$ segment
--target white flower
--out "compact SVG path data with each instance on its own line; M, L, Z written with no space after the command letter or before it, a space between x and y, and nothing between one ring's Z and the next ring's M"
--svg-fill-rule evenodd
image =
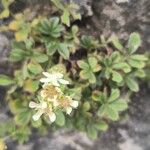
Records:
M65 110L67 114L69 114L70 115L72 111L73 108L77 108L78 106L78 101L72 100L73 99L69 96L62 96L60 100L57 102L59 102L59 106Z
M72 100L70 103L70 104L73 108L77 108L78 106L78 101Z
M63 94L60 88L58 87L56 87L52 85L47 84L49 85L45 85L41 91L40 94L43 99L48 99L46 98L53 99L55 96L55 98L60 95Z
M41 77L40 82L45 83L45 85L49 84L49 83L55 86L60 86L60 84L64 84L65 85L69 84L69 81L63 79L63 74L59 73L53 73L51 74L47 72L43 72L43 73L45 77L46 78L42 78Z
M55 107L59 106L59 102L58 101L57 96L54 96L54 98L48 98L48 101L53 103L54 108Z
M69 116L70 115L72 111L72 107L66 107L66 112Z
M78 101L72 100L70 100L69 104L70 102L70 106L66 107L65 110L66 108L66 112L69 116L71 114L72 110L72 108L77 108L78 106Z
M49 118L51 122L54 122L56 120L56 116L54 112L53 112L51 107L48 107L47 103L45 101L39 102L41 103L36 103L32 101L29 103L29 107L32 108L33 108L37 110L37 113L32 116L34 117L32 117L34 121L40 120L38 119L44 114L48 115Z

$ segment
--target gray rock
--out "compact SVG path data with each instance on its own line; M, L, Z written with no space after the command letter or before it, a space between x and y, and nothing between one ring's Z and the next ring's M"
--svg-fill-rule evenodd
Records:
M0 33L0 62L5 61L3 60L7 60L6 59L10 49L10 42L7 37L3 34Z
M35 143L34 149L39 150L86 150L84 149L90 150L92 147L94 143L86 136L86 134L78 132L74 132L66 130L62 130L53 134L51 137L47 138L39 138L37 142L38 143Z
M93 2L92 0L93 9L93 13L94 13L92 18L87 20L87 27L88 27L85 33L90 32L89 35L93 34L98 36L99 34L103 34L106 36L110 36L113 32L117 35L123 40L127 40L128 37L130 33L135 32L139 32L143 39L142 50L140 51L149 50L150 44L150 17L150 1L148 0L131 0L127 3L121 3L119 4L114 1L116 0L94 0ZM85 30L85 29L86 28L82 29Z

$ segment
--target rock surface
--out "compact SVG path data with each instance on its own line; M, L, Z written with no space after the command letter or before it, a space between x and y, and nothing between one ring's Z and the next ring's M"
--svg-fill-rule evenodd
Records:
M147 50L145 51L149 50L150 44L150 17L150 1L148 0L129 0L129 3L117 3L113 0L94 0L93 2L92 0L93 16L89 18L88 17L86 21L87 21L86 25L88 29L84 32L86 33L87 30L91 32L88 34L93 34L98 35L103 34L106 36L108 36L114 32L116 34L123 40L127 40L128 37L130 33L135 32L139 32L142 37L143 41L142 51Z

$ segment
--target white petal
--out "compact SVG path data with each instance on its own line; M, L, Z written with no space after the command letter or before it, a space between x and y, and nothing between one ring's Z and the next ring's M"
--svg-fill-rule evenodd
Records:
M60 85L57 80L54 80L50 83L52 83L52 85L59 87Z
M77 108L79 104L78 105L78 101L72 101L70 105L75 108Z
M48 83L44 83L42 86L43 88L47 86L48 85L50 84Z
M40 105L32 101L29 103L29 107L31 108L35 108Z
M72 108L71 107L67 107L66 110L66 112L69 116L71 114L72 110Z
M43 109L47 108L47 103L45 102L39 103L39 104L32 101L29 103L29 106L30 108Z
M59 106L59 104L57 100L53 101L54 108L55 107Z
M43 75L49 78L50 76L51 78L51 74L47 72L43 72Z
M56 116L55 113L51 112L52 113L48 114L50 121L53 122L56 120Z
M65 85L69 84L69 81L63 79L59 79L59 81L60 83Z
M44 90L43 89L40 93L41 97L44 98L47 96L48 95L46 95Z
M48 101L53 103L54 107L57 107L59 104L57 99L55 98L51 99L53 98L48 98Z
M35 121L39 120L39 119L44 112L41 110L40 109L37 113L32 116L33 120Z
M47 107L47 103L45 102L43 102L40 104L42 109L48 108Z
M56 92L62 93L61 89L59 87L55 87L55 89L58 91Z
M44 83L48 83L52 81L50 78L42 78L41 77L40 82Z

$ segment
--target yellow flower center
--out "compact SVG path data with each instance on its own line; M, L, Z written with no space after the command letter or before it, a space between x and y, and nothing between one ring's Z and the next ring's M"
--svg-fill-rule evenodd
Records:
M51 85L46 85L43 89L42 91L41 89L41 93L42 97L47 98L51 98L51 99L55 97L53 96L57 96L61 93L60 92L55 86Z

